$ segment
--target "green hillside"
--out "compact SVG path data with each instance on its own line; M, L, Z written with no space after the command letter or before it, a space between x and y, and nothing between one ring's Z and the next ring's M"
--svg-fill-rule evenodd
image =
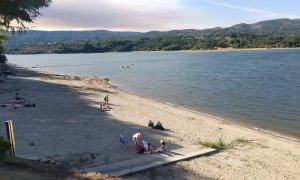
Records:
M51 32L43 31L29 31L25 34L12 36L10 40L5 43L6 53L81 53L104 52L144 51L155 51L162 50L166 51L175 50L200 50L231 47L232 48L277 48L300 47L300 19L278 19L259 22L254 24L239 24L226 28L216 28L201 30L188 29L186 30L175 30L163 32L155 31L145 33L133 32L92 31L55 31Z

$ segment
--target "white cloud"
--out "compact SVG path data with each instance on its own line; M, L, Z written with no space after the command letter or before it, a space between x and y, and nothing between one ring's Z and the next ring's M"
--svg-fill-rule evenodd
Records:
M212 0L198 0L200 1L215 5L223 7L226 7L239 10L246 12L252 13L265 16L265 18L280 18L284 17L291 18L299 18L299 16L290 14L284 14L276 12L264 10L252 8L240 6L229 3Z
M178 0L107 0L107 3L111 3L115 5L121 6L129 8L133 8L150 9L157 9L164 8L173 9L177 9L181 7L180 5L180 1Z
M181 7L180 2L180 0L74 0L54 0L52 6L60 7L73 8L78 8L88 9L98 7L100 7L104 5L111 5L119 8L123 8L135 10L138 9L145 10L149 10L165 8L172 9L177 9Z

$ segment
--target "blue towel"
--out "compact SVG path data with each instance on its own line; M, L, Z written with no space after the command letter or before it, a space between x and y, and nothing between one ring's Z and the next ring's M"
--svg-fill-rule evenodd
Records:
M121 145L125 145L126 143L125 139L121 134L120 137L119 142Z

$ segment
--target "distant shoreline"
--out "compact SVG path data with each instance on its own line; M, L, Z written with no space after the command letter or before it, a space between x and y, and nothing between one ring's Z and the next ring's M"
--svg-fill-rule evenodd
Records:
M252 51L271 50L291 50L295 49L299 50L300 48L300 47L297 47L293 48L249 48L241 49L243 48L238 49L232 48L220 48L209 50L175 50L165 51L161 50L155 51L115 51L101 52L97 52L85 53L81 52L65 53L26 53L7 54L4 55L29 55L48 54L90 54L115 53L121 53L140 52L215 52L240 51Z
M295 49L300 49L300 47L297 47L293 48L244 48L246 49L242 48L237 49L233 48L219 48L211 50L179 50L176 52L215 52L232 51L252 51L269 50L285 50L292 49L290 50Z

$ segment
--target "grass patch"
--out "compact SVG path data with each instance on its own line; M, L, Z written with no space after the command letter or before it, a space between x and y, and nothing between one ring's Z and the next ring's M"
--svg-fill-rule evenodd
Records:
M198 144L203 145L203 146L213 148L219 151L225 150L227 147L227 146L220 138L219 141L214 142L202 141L198 141Z
M232 141L231 142L228 146L231 148L234 148L236 146L241 146L242 145L243 146L251 142L249 141L251 140L248 140L244 138L238 138Z
M2 160L3 161L6 156L7 152L8 151L10 147L10 143L4 140L3 137L0 137L0 164Z
M246 144L250 143L250 141L244 138L238 138L233 141L233 142L237 144Z
M219 138L219 140L215 142L203 141L199 141L196 143L206 147L213 148L219 151L221 151L231 148L233 148L238 145L245 145L249 143L250 143L250 141L246 139L242 138L238 138L232 141L228 144L224 143L221 138L220 140Z

